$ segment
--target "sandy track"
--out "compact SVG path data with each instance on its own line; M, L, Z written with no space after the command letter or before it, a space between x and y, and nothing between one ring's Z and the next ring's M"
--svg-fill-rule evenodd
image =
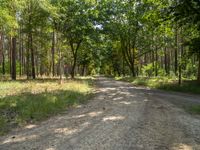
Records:
M150 90L145 88L135 87L128 83L105 78L99 78L97 82L98 88L96 96L87 104L81 106L45 121L38 125L30 125L23 129L12 132L8 135L0 138L0 150L200 150L200 117L188 114L180 106L183 104L192 103L196 103L200 104L200 97L185 94L169 93L156 90Z

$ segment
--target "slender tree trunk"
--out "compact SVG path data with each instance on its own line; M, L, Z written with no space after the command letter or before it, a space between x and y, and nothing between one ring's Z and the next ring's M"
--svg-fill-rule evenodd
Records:
M12 71L11 76L12 80L16 80L16 37L13 37L12 40Z
M3 37L3 33L0 32L0 65L2 65L2 74L3 72L3 65L4 61L3 50L4 49L3 46L4 41Z
M62 84L62 56L60 48L58 48L59 52L59 68L60 80L60 84Z
M55 75L55 31L53 31L52 40L52 74L54 78Z
M136 76L135 71L135 69L134 64L131 64L131 69L132 77L135 77Z
M179 58L180 56L179 61L179 85L183 84L182 83L182 61L183 47L183 42L182 31L182 27L181 30L181 35L180 33L181 37L181 46L179 54L180 52L179 56L180 54Z
M20 33L19 40L19 72L21 78L22 75L22 60L21 62L22 58L22 43L21 32L21 28L20 26L20 30L19 33L20 31L19 35Z
M154 74L155 70L155 57L154 50L152 50L152 63L153 71L153 75L156 75Z
M158 49L156 45L156 56L155 60L156 58L155 65L155 75L157 78L158 74Z
M5 75L5 60L4 51L2 54L2 74Z
M21 72L23 76L25 72L25 62L24 58L25 60L24 53L24 44L23 35L21 39L22 40L21 43L22 44L21 47L21 63L22 71Z
M198 55L198 71L197 80L200 85L200 52Z
M9 72L12 77L12 39L13 38L9 37L9 51L8 55L9 65Z
M32 73L32 78L35 79L36 79L35 70L35 59L34 54L33 41L33 37L31 32L29 36L31 37L29 37L30 39L30 47L31 55L31 59Z
M85 70L86 66L87 65L83 64L81 74L83 77L85 74Z
M75 75L75 70L77 57L75 55L74 58L72 66L71 74L71 78L74 79Z
M167 48L165 46L164 51L164 61L165 71L168 76L168 70L167 57Z
M2 33L1 41L2 39L2 44L1 48L2 52L2 74L5 75L5 60L4 47L4 35Z
M175 69L174 72L175 70L175 74L177 77L178 63L178 29L176 24L175 35L175 45L174 58L174 65Z
M122 67L122 73L125 78L125 62L124 57L123 55L123 59L122 62L123 60L122 64L123 62Z
M171 58L170 60L171 56L171 50L169 50L168 53L167 61L168 67L168 75L170 75L171 65Z
M181 85L182 81L182 67L181 66L183 65L179 64L179 85Z
M27 49L26 54L26 69L27 79L29 79L30 73L29 74L30 69L29 71L30 61L30 49L29 51L30 47L30 43L29 38L28 36L28 42L27 47L26 51Z

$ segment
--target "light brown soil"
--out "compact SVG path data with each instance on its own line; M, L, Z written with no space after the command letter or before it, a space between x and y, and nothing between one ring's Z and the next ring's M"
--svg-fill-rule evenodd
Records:
M96 95L89 103L67 111L60 115L52 118L37 125L31 125L27 126L23 129L20 129L0 138L0 150L200 150L200 117L196 115L192 115L184 111L179 105L186 104L187 102L200 104L200 97L185 94L171 93L148 89L139 87L135 87L128 83L105 78L98 78L97 84L98 88Z

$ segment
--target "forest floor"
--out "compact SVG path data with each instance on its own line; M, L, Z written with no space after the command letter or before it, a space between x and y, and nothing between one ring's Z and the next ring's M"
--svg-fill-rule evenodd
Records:
M48 120L38 124L31 124L22 129L18 129L9 133L8 135L0 137L0 149L5 150L87 150L169 150L200 150L200 116L185 111L184 107L192 105L200 105L200 96L196 95L168 92L157 90L153 90L143 87L136 87L129 83L101 77L96 80L97 88L95 92L96 96L91 99L87 104L80 105L59 115L53 117Z

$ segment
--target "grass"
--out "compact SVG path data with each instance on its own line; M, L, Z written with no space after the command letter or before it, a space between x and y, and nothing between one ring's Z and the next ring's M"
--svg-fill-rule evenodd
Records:
M143 77L139 77L135 78L131 77L117 77L114 79L119 80L130 82L137 86L137 85L142 86L150 87L151 88L165 90L169 91L173 91L187 93L196 94L200 94L200 86L196 81L190 80L184 80L182 84L183 85L179 85L176 79L164 77L151 78ZM196 114L200 114L200 108L199 104L198 106L194 105L196 106L188 106L188 108L185 108L190 112Z
M200 94L200 86L196 81L188 80L184 80L182 84L183 85L179 85L177 80L172 78L162 77L153 78L141 77L134 78L132 77L116 77L116 81L117 80L127 81L133 83L134 85L145 86L152 88L165 90L172 91L183 92L196 94Z
M4 134L12 128L18 126L22 126L26 124L31 122L31 123L39 121L49 117L67 109L69 107L78 105L87 101L91 95L92 87L92 83L90 79L84 80L85 79L73 80L75 81L69 80L65 81L62 85L58 84L58 80L52 80L42 80L28 81L24 80L18 81L8 81L0 82L0 124L0 134Z
M200 105L196 106L192 106L189 108L189 112L196 114L199 114L200 116Z

